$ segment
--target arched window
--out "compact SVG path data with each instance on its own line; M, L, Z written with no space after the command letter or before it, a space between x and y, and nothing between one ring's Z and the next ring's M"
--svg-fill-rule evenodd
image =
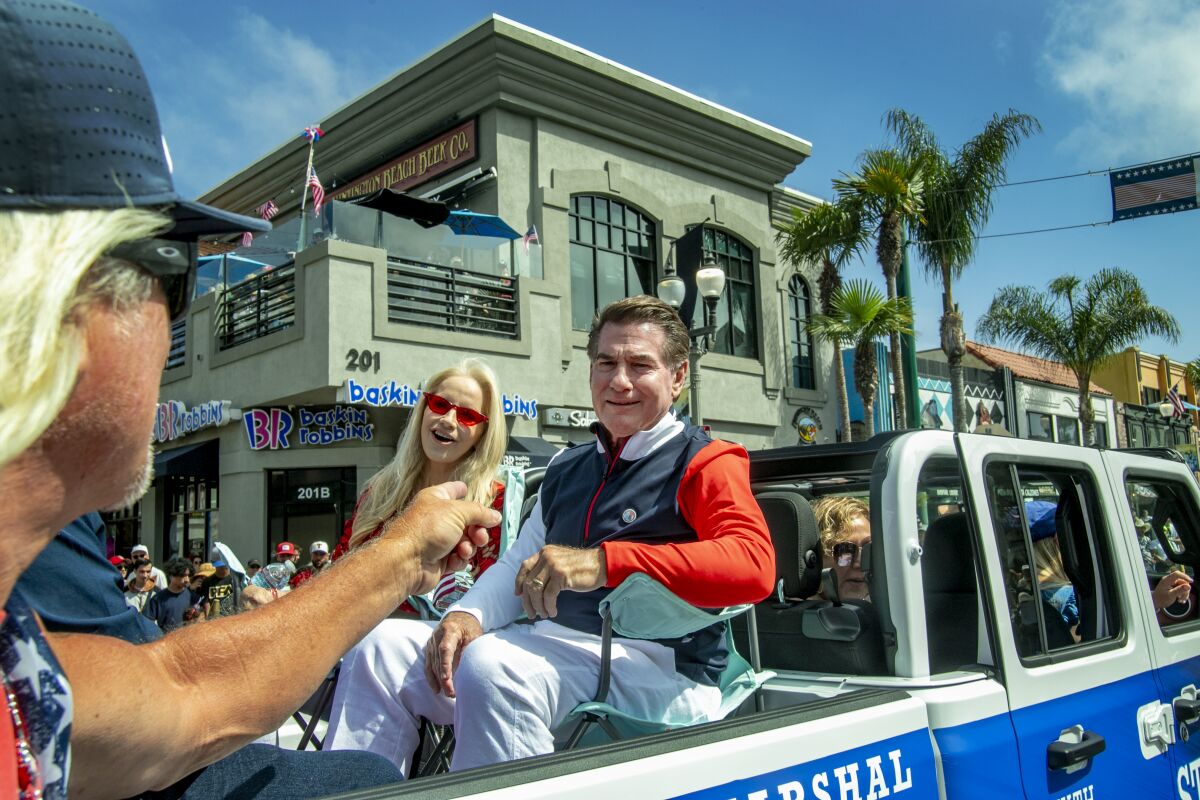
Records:
M800 275L794 275L790 281L788 292L788 319L789 353L791 364L791 384L794 388L809 389L816 389L815 377L813 341L805 326L807 320L811 314L811 297L808 285Z
M654 294L655 248L655 225L644 214L616 200L597 196L578 195L571 198L569 239L570 243L572 328L587 331L597 310L616 300L639 294Z
M757 315L753 252L749 246L733 235L707 226L703 233L703 256L712 255L726 274L726 288L717 305L717 327L713 351L749 358L758 358ZM697 302L694 324L695 328L703 325L702 302Z

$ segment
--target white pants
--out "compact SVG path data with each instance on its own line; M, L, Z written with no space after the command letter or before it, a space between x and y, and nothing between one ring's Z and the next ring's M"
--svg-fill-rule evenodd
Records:
M433 622L386 620L345 656L334 699L327 742L332 749L361 749L383 755L405 772L418 742L419 718L455 726L456 744L452 767L455 771L554 751L554 732L576 705L594 698L599 677L600 637L578 632L545 619L531 625L511 625L480 637L464 649L454 680L458 701L434 694L424 678L423 649L434 628ZM612 677L608 703L632 715L681 722L713 719L721 703L720 689L692 682L675 672L673 650L653 642L615 638L612 649Z

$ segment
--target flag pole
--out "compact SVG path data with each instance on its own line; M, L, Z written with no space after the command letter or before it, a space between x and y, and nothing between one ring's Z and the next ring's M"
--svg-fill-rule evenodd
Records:
M314 158L315 142L315 137L309 137L308 159L302 186L301 221L298 241L297 246L297 252L303 250L306 238L305 235L307 224L305 212L308 189L308 180L311 173Z

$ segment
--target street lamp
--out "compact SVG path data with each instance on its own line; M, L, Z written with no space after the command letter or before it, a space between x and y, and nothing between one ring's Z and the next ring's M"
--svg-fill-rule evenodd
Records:
M713 337L716 331L716 311L718 301L724 290L727 275L710 253L705 255L702 265L694 274L696 288L704 302L704 326L688 331L691 342L689 350L689 408L692 424L699 426L703 424L699 402L699 359L714 346ZM677 274L669 251L663 278L658 282L657 291L658 297L679 312L685 301L687 287L683 279ZM691 321L684 319L685 326Z

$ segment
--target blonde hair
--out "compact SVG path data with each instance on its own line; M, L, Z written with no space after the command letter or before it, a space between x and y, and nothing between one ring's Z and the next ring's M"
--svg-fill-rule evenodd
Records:
M102 257L115 245L154 235L168 226L170 220L152 211L128 208L114 210L0 211L0 469L29 448L50 427L67 402L75 386L81 355L83 308L104 300L120 312L149 299L155 279L131 264Z
M812 507L819 529L822 548L826 556L832 558L835 541L840 533L856 518L860 516L870 520L869 507L861 500L847 496L823 496L812 503Z
M1033 542L1034 558L1037 570L1037 581L1040 586L1055 587L1073 583L1065 572L1060 546L1056 536L1048 536Z
M404 508L420 488L427 462L421 442L421 425L426 403L423 395L412 410L393 459L369 480L355 515L350 542L351 546L357 546L377 528ZM464 481L468 486L467 499L488 505L493 497L493 483L507 444L507 427L502 412L500 395L495 374L486 363L478 359L467 359L432 376L424 384L425 391L435 393L448 378L465 377L476 380L483 392L483 413L488 417L483 434L472 450L455 467L452 479Z

